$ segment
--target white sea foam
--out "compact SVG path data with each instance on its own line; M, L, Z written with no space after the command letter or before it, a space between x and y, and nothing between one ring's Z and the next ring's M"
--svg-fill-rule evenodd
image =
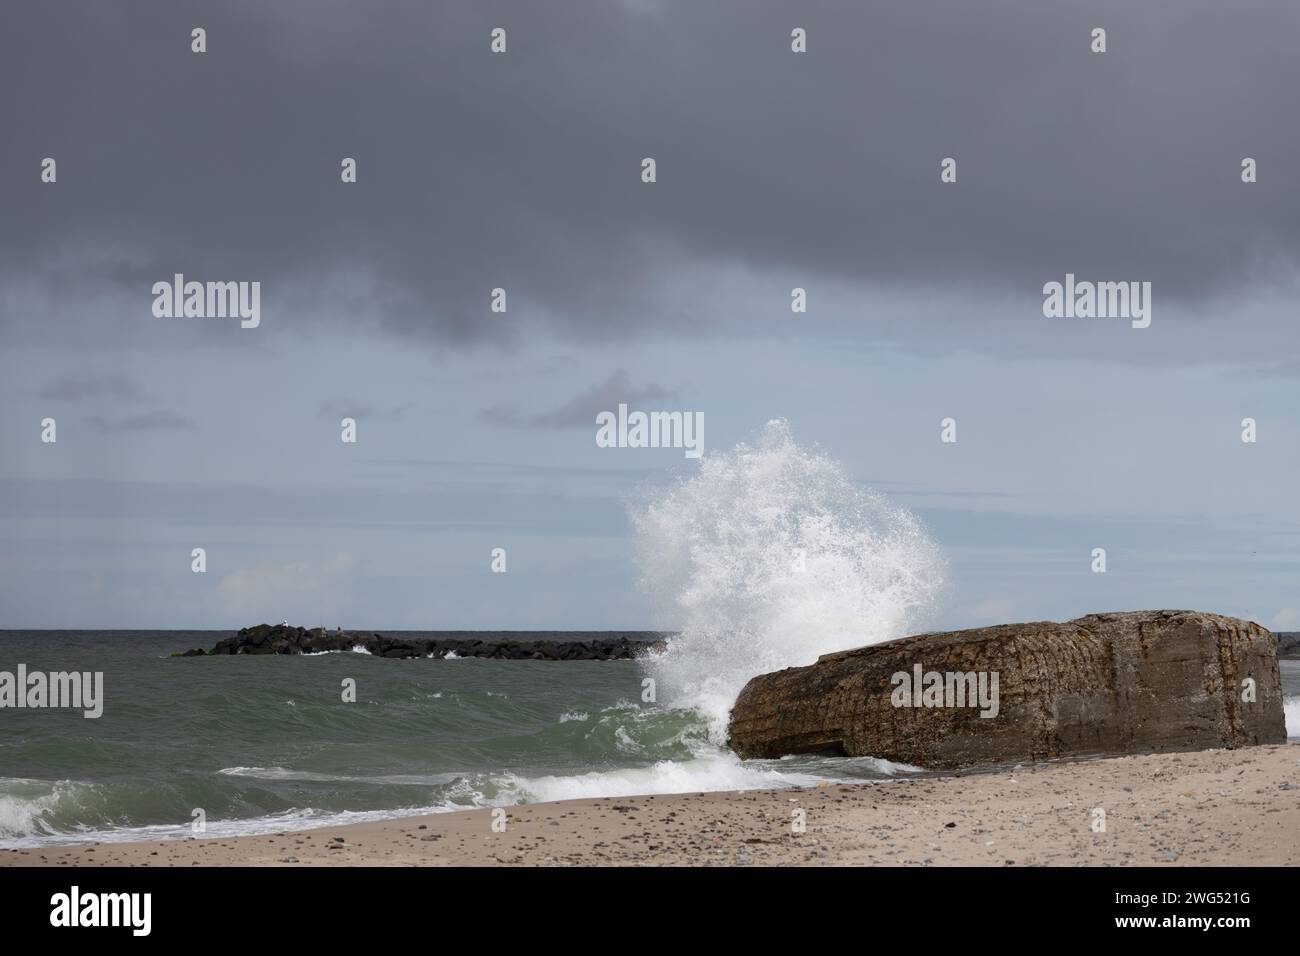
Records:
M681 631L664 653L645 659L643 665L655 679L661 705L695 708L707 716L714 740L722 741L730 708L745 683L756 674L813 662L821 654L905 636L927 609L943 586L945 565L939 550L914 514L855 483L839 464L822 454L798 446L784 421L772 421L754 444L741 444L730 452L706 454L696 475L654 492L630 510L644 588L681 622Z
M783 769L780 761L742 761L730 752L719 751L686 760L657 762L650 766L563 776L509 777L501 781L508 795L513 789L515 801L539 802L586 798L623 797L735 790L776 789L813 786L828 780L860 782L863 778L852 773L836 774L815 773L795 762ZM918 770L908 766L871 759L846 764L844 769L869 769L875 773L889 776Z
M1288 738L1300 738L1300 697L1284 697L1284 707L1286 730Z
M341 782L374 785L404 785L443 786L454 782L464 775L456 773L424 774L352 775L323 773L280 767L248 767L238 766L217 770L218 775L267 780L315 782Z
M377 811L328 811L309 808L292 810L254 818L231 820L208 820L201 839L211 839L307 830L468 809L464 806L439 804L430 806ZM195 836L189 824L175 825L156 825L99 829L87 828L65 832L0 840L0 848L18 848L68 844L141 842L187 839Z
M24 778L0 777L0 846L16 845L24 841L35 843L45 842L55 830L46 817L63 806L83 807L94 802L97 791L96 785L70 780L47 781Z
M680 761L661 761L647 767L594 772L570 776L512 777L503 782L518 791L518 798L532 802L587 798L774 788L814 785L823 778L805 774L785 773L770 768L748 766L732 755L720 752L712 756Z
M42 816L56 806L59 798L57 787L37 781L18 778L4 778L0 783L0 837L7 838L32 835L47 832L40 824Z

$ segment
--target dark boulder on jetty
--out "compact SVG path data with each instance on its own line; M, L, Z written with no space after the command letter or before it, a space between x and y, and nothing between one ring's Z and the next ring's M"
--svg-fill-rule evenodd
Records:
M388 658L445 657L449 656L517 660L618 660L631 659L664 646L661 636L649 633L640 638L597 636L583 640L561 639L518 640L506 638L483 639L468 632L461 636L427 639L391 638L381 634L364 632L328 632L324 629L263 624L241 630L235 635L220 641L209 651L198 649L183 652L179 656L240 655L290 655L353 650L360 647L374 656Z
M1275 632L1278 640L1278 654L1281 659L1300 659L1300 632Z
M1071 756L1226 748L1286 742L1277 640L1259 624L1217 615L1185 611L1147 611L1090 615L1065 623L1039 622L921 635L820 657L815 664L754 677L742 690L731 713L730 744L745 759L817 752L875 756L928 768L947 769Z

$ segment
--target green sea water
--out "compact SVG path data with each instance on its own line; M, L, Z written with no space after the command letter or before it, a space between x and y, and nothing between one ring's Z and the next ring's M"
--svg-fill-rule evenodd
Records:
M209 835L267 832L400 815L576 797L801 785L824 779L887 779L899 770L885 761L805 757L741 762L711 739L702 714L642 702L642 668L634 661L582 662L463 660L386 660L355 652L293 657L171 657L174 651L213 644L227 632L141 631L0 631L0 669L103 671L105 707L97 720L71 710L0 710L0 847L75 841L187 837L200 810ZM355 681L356 702L342 700L346 680Z

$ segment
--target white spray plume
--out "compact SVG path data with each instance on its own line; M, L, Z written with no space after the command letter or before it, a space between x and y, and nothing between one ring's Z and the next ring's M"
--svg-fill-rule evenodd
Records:
M697 708L709 719L711 736L724 738L729 711L743 685L756 674L813 662L821 654L903 637L943 586L945 566L940 551L913 513L854 483L836 461L797 446L784 419L768 423L757 442L706 455L697 474L651 494L630 512L642 582L653 597L675 606L682 632L664 653L646 662L662 705Z

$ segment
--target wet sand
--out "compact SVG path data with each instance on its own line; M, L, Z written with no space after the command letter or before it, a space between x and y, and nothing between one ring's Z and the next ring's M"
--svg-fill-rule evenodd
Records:
M1300 865L1300 745L1277 745L1225 751L1151 755L1033 765L1001 772L907 779L882 784L822 785L813 788L572 800L505 808L505 832L499 832L501 815L485 809L259 836L88 845L0 851L0 865L39 866L117 866L580 865L990 865Z

